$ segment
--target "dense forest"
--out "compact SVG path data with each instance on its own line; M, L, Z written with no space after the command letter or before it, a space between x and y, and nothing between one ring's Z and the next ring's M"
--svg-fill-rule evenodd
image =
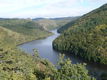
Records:
M72 26L70 25L73 25L80 17L81 16L77 17L74 17L76 18L70 21L66 24L61 26L61 27L58 28L57 32L60 33L64 32L66 30L70 27Z
M57 66L55 66L48 61L40 58L37 50L36 49L32 50L34 51L33 55L30 55L21 50L17 48L17 45L21 43L35 39L39 39L50 35L52 34L42 29L38 24L33 21L29 20L25 20L11 19L7 20L2 19L1 21L0 19L0 80L95 80L95 78L89 76L87 69L85 68L85 64L72 64L70 60L68 59L65 60L64 57L64 55L60 56L60 58L58 62Z
M83 58L85 60L94 62L107 65L107 4L106 4L97 9L89 13L84 15L75 21L71 23L70 28L69 26L68 26L70 23L67 25L64 26L67 27L69 27L66 31L66 28L65 29L65 30L60 37L57 38L53 43L54 50L55 49L59 51L66 52L67 52Z

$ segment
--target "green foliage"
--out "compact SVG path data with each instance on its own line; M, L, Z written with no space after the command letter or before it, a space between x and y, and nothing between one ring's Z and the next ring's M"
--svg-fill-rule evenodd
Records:
M78 28L83 28L88 29L98 26L98 25L107 24L107 4L104 5L97 9L90 12L91 13L86 14L81 17L76 19L77 20L72 21L65 25L60 28L59 28L58 32L62 32L61 33L68 29L72 27L74 28L76 26L80 27Z
M68 23L60 27L57 31L59 33L61 33L68 29L70 26L71 28L71 24L72 26L78 18L76 19L75 19L72 21L71 21Z
M59 37L53 42L53 45L54 49L64 52L72 53L76 55L77 56L84 58L86 60L95 62L103 64L107 64L107 15L106 17L107 11L107 4L85 15L78 20L72 25L71 26L73 27L71 27L67 30Z
M62 18L51 18L53 19L49 18L51 19L46 18L45 20L45 18L37 20L38 19L34 19L36 23L37 22L40 26L41 24L42 28L46 30L50 30L58 28L64 25L73 20L77 18L78 17L64 17Z
M71 79L76 80L80 79L83 80L92 80L91 77L88 76L88 71L86 70L84 65L80 64L72 64L70 60L69 59L67 60L62 59L64 58L60 58L60 60L57 66L59 67L58 69L52 65L49 61L41 59L41 58L35 55L36 56L32 56L27 54L26 53L19 50L15 48L7 51L8 50L2 49L1 47L0 52L0 80L73 80ZM37 50L36 53L37 55ZM94 80L94 78L92 79ZM39 59L36 59L37 58ZM73 77L74 76L76 77Z
M33 49L34 55L35 58L39 58L39 54L37 50L38 49Z
M23 52L18 49L15 48L10 50L6 50L1 48L0 51L0 80L41 80L45 79L48 75L52 73L52 69L56 68L54 67L53 66L53 65L48 62L47 62L39 57L35 55L35 56L28 55L27 53ZM48 64L43 64L46 63Z
M0 20L0 25L3 27L0 27L0 80L69 80L75 79L76 80L80 78L81 76L81 80L91 80L91 77L88 76L88 74L87 70L86 70L84 65L80 64L71 64L70 60L62 60L64 59L60 58L60 61L58 66L61 67L57 69L55 66L48 61L40 58L38 53L36 49L34 49L34 54L33 56L26 53L16 48L16 44L17 45L20 43L34 39L39 39L40 37L47 36L47 33L49 33L38 28L35 28L35 23L31 21L26 22L26 20L19 20L13 19L15 20ZM32 38L34 37L34 34L36 37L37 38ZM37 36L35 35L39 35L40 36ZM74 75L75 77L75 78L73 77ZM37 31L38 30L40 31ZM45 35L42 35L43 34ZM28 39L29 38L31 39ZM64 79L63 78L64 76Z
M101 77L101 80L107 80L107 73L103 73L100 77Z
M49 61L41 59L38 55L37 50L34 49L34 54L36 55L32 56L27 54L28 53L23 52L18 49L15 48L8 50L1 48L0 49L0 80L70 80L74 79L72 80L78 80L81 76L81 80L92 80L92 79L92 78L88 76L88 71L86 70L84 65L82 64L72 64L70 60L69 59L65 60L64 57L64 56L60 58L60 61L59 61L57 66L60 68L57 69L53 64L52 65ZM75 78L73 77L74 75L75 77ZM93 79L93 80L95 79L93 77Z
M95 80L95 79L88 76L88 72L85 67L85 64L72 64L70 59L64 59L64 55L61 55L60 59L58 63L58 68L56 72L54 72L54 80Z
M45 71L45 66L46 65L42 64L42 60L36 55L37 53L38 52L34 50L35 56L31 57L33 56L27 54L24 52L23 52L16 48L16 44L17 45L24 42L29 41L36 39L42 38L50 35L50 33L46 31L39 27L39 25L36 25L38 24L30 20L11 19L7 20L7 19L5 20L0 20L0 26L1 24L0 29L0 80L36 80L38 76L37 77L34 73L35 70L38 70L42 72L40 68L40 65ZM36 59L37 58L39 59Z
M6 40L10 40L10 39L6 39L5 38L8 37L12 38L11 39L12 40L15 41L16 44L20 44L25 42L34 40L46 37L50 35L52 35L52 34L42 29L42 27L37 23L31 20L21 19L8 19L4 20L0 20L0 33L1 31L0 36L2 36L6 37L4 38L3 39L5 39L6 42Z
M12 49L7 51L6 49L6 52L4 48L3 51L0 52L0 56L1 54L2 58L0 58L0 76L1 80L13 80L11 79L16 80L33 80L37 77L33 74L33 70L36 69L37 64L36 66L34 59L33 61L32 58L30 55L26 55L25 53L20 51L16 49Z
M107 32L106 33L107 29L107 25L100 25L102 26L97 26L97 27L87 31L87 32L80 31L76 32L69 32L65 33L55 40L53 45L56 50L58 50L66 52L73 53L78 56L82 57L87 60L90 61L98 62L103 64L107 64L107 44L106 40L107 42L107 36L106 38Z

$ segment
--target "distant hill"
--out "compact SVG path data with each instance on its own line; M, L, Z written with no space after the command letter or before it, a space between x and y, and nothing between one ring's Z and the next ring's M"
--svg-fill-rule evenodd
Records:
M51 34L52 33L50 33L46 31L37 23L31 20L25 19L4 19L0 20L0 35L2 36L6 36L4 37L9 36L10 38L6 39L5 40L5 41L10 39L11 38L12 41L12 39L17 42L14 43L18 44L16 43L20 43L33 40L45 37Z
M9 18L0 18L0 20L4 20Z
M36 20L42 20L46 18L33 18L32 20L38 21Z
M80 17L78 16L74 17L65 17L53 18L48 18L51 20L71 20L77 18L75 17Z
M65 26L59 29L59 32L63 32L61 36L56 39L53 43L53 45L54 49L64 52L72 53L76 55L77 56L84 58L84 60L86 60L94 62L103 64L107 64L107 4L104 5L100 7L101 8L96 9L91 12L88 12L90 13L84 15L78 19L65 25ZM68 29L65 28L67 27Z
M59 18L38 18L32 19L44 28L42 29L49 30L61 27L62 26L73 20L74 20L78 17L63 17Z

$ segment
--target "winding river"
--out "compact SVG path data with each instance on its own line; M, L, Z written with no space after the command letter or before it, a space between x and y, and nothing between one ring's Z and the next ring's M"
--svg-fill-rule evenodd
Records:
M41 40L35 40L31 42L29 42L18 46L21 48L21 49L30 54L33 54L33 50L35 47L38 51L41 58L43 58L47 59L54 64L56 64L58 60L58 56L60 53L54 50L53 51L52 45L52 41L60 35L60 34L57 33L57 30L52 30L51 32L55 34L53 35ZM101 75L99 74L105 71L107 72L107 68L103 66L91 63L87 63L87 69L88 69L93 72L96 73L94 75L97 73L97 75ZM84 61L83 61L78 58L73 56L73 55L66 54L65 57L66 58L70 58L71 59L73 64L80 63L84 63Z

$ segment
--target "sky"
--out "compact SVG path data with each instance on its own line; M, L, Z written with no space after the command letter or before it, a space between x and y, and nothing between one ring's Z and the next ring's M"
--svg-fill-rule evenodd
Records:
M65 17L80 16L89 12L101 6L106 3L107 3L107 0L0 0L0 18L38 18L43 17L48 18Z

